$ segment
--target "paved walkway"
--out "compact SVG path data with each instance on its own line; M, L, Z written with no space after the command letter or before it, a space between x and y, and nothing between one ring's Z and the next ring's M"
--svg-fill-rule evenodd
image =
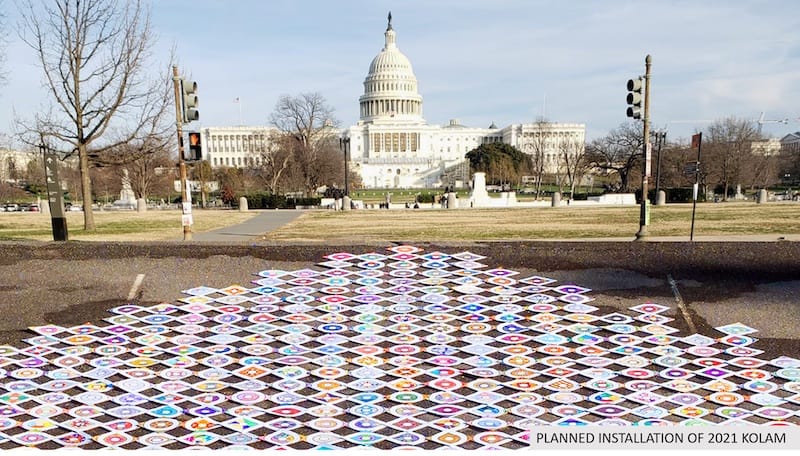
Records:
M201 233L193 233L192 240L204 242L244 242L249 241L258 236L267 232L275 230L299 217L304 212L300 210L258 210L259 214L243 223L226 227L213 231Z

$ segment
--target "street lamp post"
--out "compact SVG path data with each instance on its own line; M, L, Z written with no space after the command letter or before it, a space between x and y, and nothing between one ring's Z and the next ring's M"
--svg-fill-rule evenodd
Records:
M659 204L660 180L661 156L662 147L665 141L667 132L664 130L659 130L652 133L656 140L657 146L656 184L655 195L655 204Z
M343 153L344 165L344 189L343 206L343 210L350 210L349 184L349 178L348 163L350 144L350 137L344 137L339 139L340 147Z

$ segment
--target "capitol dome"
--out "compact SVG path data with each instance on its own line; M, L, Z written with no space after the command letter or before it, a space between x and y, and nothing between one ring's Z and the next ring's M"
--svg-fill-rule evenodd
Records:
M417 81L410 61L396 46L396 32L392 29L391 18L391 13L389 13L387 30L385 32L385 45L372 61L369 68L369 72L364 82L364 94L359 98L360 108L360 120L364 123L373 123L377 121L406 122L423 123L422 114L422 99L417 90Z

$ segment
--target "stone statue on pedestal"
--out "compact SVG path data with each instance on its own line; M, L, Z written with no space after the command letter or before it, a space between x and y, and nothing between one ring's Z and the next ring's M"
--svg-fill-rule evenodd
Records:
M122 188L120 192L120 196L118 200L114 202L114 206L124 208L135 208L137 204L136 199L135 193L133 192L128 171L127 169L123 169L122 184Z

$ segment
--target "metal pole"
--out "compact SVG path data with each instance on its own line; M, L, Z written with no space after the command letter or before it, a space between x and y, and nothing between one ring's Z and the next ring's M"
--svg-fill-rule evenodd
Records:
M343 151L344 167L344 196L349 196L349 183L348 160L348 154L350 142L350 137L339 138L340 149Z
M695 223L696 205L699 194L700 163L700 159L702 140L702 132L698 133L699 137L697 157L697 161L695 170L696 178L695 187L693 190L693 205L691 225L690 234L690 241L693 241L693 236Z
M643 158L642 181L642 189L640 213L640 228L636 235L636 240L642 240L648 236L647 227L648 178L647 173L647 155L649 140L649 127L650 121L649 117L650 101L651 77L651 67L652 57L648 54L645 60L646 64L645 81L644 119L643 136Z
M345 183L345 196L349 196L349 183L348 158L348 154L350 146L350 137L344 139L344 169L345 177L344 181Z
M182 136L182 125L181 94L180 79L177 66L173 64L173 75L174 91L176 114L177 140L178 144L179 167L181 187L182 215L189 215L191 218L191 206L186 208L188 200L187 193L187 179L186 164L184 158L184 148ZM183 241L189 241L192 237L191 224L182 216L183 234Z
M656 194L655 196L657 202L660 190L660 179L661 157L661 151L663 143L666 137L666 131L655 132L658 147L657 150L657 162L656 185Z

